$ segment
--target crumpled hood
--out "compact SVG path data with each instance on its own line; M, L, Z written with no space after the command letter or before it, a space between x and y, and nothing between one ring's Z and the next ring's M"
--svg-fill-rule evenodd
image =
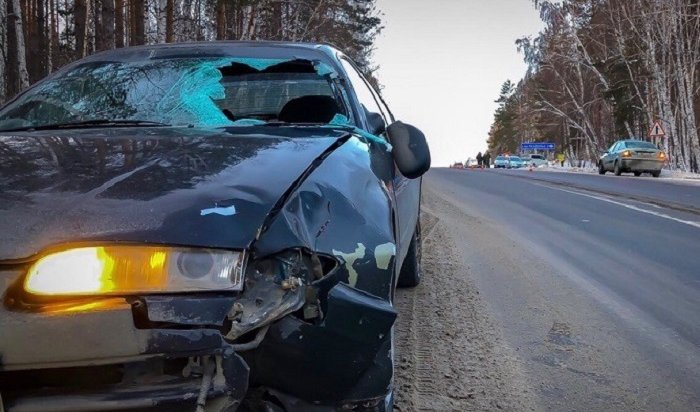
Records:
M151 128L89 129L26 133L0 134L0 151L3 160L0 164L0 260L25 259L55 245L79 242L131 242L235 249L248 247L255 238L261 225L278 200L311 164L348 133L325 128L293 128L252 127L223 130L207 130L188 128Z

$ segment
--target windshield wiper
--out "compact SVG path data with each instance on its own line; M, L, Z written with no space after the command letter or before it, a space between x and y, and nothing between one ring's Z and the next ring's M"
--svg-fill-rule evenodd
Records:
M153 121L142 120L114 119L92 119L94 120L89 120L77 122L59 123L46 125L30 126L6 129L0 129L0 132L27 131L42 130L48 130L65 129L89 127L108 126L124 127L135 126L163 127L170 126L169 124Z

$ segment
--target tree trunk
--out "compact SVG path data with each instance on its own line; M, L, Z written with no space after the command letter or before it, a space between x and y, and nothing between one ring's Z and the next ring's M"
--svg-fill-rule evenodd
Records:
M35 79L40 79L44 77L48 74L47 69L47 46L48 40L46 28L46 17L44 0L36 0L36 18L35 20L36 24L34 36L36 37L35 50L36 61L39 62L35 71Z
M115 0L101 0L101 13L100 48L102 50L107 50L115 48Z
M165 43L167 35L167 4L169 0L157 0L156 23L156 38L158 43Z
M129 9L130 19L130 32L129 45L132 46L145 44L145 33L144 4L144 0L131 0Z
M174 40L173 32L174 34L174 0L167 0L166 3L166 40L165 38L166 43L172 43Z
M14 53L8 60L10 62L14 61L16 65L17 81L17 92L21 91L29 86L29 75L27 70L26 57L26 49L23 29L22 10L19 0L11 0L12 9L11 16L8 12L8 23L11 19L13 22L12 26L14 31L15 38Z
M224 40L226 35L226 9L224 0L218 0L216 4L216 36L217 40Z
M115 36L115 47L119 48L124 47L124 4L123 0L115 0L115 11L114 18L115 28L114 32Z
M6 0L0 0L0 104L4 103L6 96L6 78L7 72L6 68L7 54L7 45L8 41L7 34L7 5Z
M167 0L165 7L165 43L172 43L174 39L173 38L173 29L174 29L173 25L175 22L175 4L174 0Z
M57 26L56 9L57 7L56 0L48 0L49 8L49 32L47 46L47 72L49 73L53 72L54 61L58 43Z
M282 6L281 2L275 1L272 5L272 21L271 28L272 26L271 35L271 40L281 40L284 38L283 25Z
M75 30L76 58L81 58L87 56L87 20L88 12L86 0L75 0L74 5Z

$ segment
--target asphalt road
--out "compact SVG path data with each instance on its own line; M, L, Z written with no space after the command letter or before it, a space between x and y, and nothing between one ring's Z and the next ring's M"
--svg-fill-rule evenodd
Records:
M487 315L501 337L506 351L516 358L514 376L522 376L539 410L700 410L700 184L643 178L518 171L432 169L424 179L423 207L440 222L456 251L450 258L465 269L465 281L473 282Z

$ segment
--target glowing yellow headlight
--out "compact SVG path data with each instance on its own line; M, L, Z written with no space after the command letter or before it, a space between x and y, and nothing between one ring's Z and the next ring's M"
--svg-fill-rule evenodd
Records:
M25 290L31 294L48 296L65 295L122 295L140 293L162 293L204 291L241 290L243 283L243 270L244 258L242 253L236 252L207 249L170 248L142 246L109 246L105 247L87 247L72 249L48 255L40 259L30 268L24 283Z

